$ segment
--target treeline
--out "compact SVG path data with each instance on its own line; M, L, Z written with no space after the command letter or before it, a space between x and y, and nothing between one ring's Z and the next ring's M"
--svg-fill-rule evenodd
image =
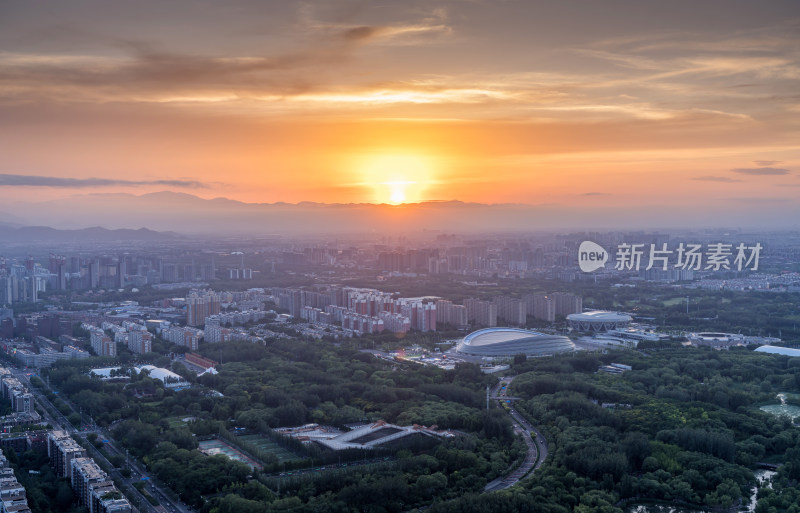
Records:
M756 511L792 511L796 506L796 492L788 492L800 476L800 434L787 419L766 414L757 408L760 402L773 401L778 392L798 390L796 378L800 363L785 357L764 355L745 351L720 352L704 349L662 350L648 357L631 352L598 356L598 363L620 362L632 365L635 370L618 375L596 374L594 370L578 371L589 357L526 361L516 367L526 371L511 383L511 393L528 399L515 405L545 431L550 447L550 460L517 490L434 504L432 512L509 511L543 511L547 512L590 511L621 512L617 504L626 498L671 501L703 507L730 508L747 496L755 483L752 467L756 461L786 461L776 480L777 491L765 491Z
M501 410L483 411L484 387L496 380L483 374L476 365L460 364L452 371L406 363L384 361L351 348L298 340L273 340L265 346L243 343L204 345L200 353L219 362L219 374L199 376L196 387L179 391L168 389L145 373L133 374L129 381L104 381L88 375L89 368L99 366L100 358L81 362L59 362L47 371L52 386L58 387L66 409L68 401L111 430L112 436L192 506L208 511L263 511L291 507L316 512L325 502L364 505L385 499L402 510L424 505L435 497L456 497L469 491L477 492L491 479L510 471L524 457L525 447L513 434L508 416ZM315 422L344 428L346 424L380 420L403 424L414 423L461 430L464 434L449 442L420 436L394 442L381 450L335 452L279 435L274 428ZM263 473L221 456L207 457L196 451L198 437L219 435L264 464ZM296 454L296 459L280 462L273 455L231 434L235 428L263 435ZM389 457L378 474L368 474L368 465L343 465L377 457ZM343 466L331 473L306 470L324 465ZM279 472L294 472L292 477L266 477ZM327 477L333 474L350 477L334 480Z

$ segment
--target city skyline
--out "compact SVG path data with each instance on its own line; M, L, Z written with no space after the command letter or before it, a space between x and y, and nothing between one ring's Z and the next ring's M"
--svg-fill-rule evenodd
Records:
M0 194L6 215L43 222L49 216L68 222L63 207L84 225L97 213L81 205L171 190L207 199L222 197L244 203L398 204L455 200L469 203L529 205L534 229L543 214L552 226L579 227L583 222L626 229L626 222L673 228L699 221L714 226L796 227L800 186L798 104L800 6L791 1L639 4L635 2L503 3L463 2L406 3L346 2L193 4L188 2L119 4L86 1L64 5L7 4L0 8L0 132ZM109 227L124 226L122 217Z

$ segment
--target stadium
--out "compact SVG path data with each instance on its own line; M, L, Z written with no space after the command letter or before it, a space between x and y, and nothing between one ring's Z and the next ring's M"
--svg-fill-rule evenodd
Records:
M570 339L564 336L543 334L538 332L515 328L502 328L488 328L479 330L466 335L455 349L460 353L476 356L491 357L505 357L523 354L530 356L546 356L559 353L576 351L576 347Z
M571 328L580 331L588 332L595 331L605 331L624 328L632 321L632 317L626 314L606 311L601 311L593 311L568 315L567 320Z

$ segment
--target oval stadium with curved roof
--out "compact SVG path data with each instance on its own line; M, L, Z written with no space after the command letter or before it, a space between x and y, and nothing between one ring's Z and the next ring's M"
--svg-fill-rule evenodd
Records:
M519 354L525 354L529 356L545 356L559 353L576 351L576 347L570 339L564 336L544 334L539 332L515 328L500 328L496 327L483 329L470 333L464 337L457 347L458 352L475 356L496 357L513 356Z
M588 312L571 314L566 317L570 327L579 331L605 331L627 327L633 318L627 314L614 312L597 310Z

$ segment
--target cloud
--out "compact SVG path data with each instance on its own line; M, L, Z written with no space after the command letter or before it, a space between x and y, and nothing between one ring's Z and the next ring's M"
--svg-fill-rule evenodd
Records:
M350 25L338 23L308 23L311 41L291 50L275 54L233 55L224 57L166 50L146 41L117 38L103 38L106 47L118 50L115 55L79 55L0 52L0 97L24 102L39 99L99 102L113 101L200 102L236 102L246 99L275 101L323 88L331 79L321 72L352 61L360 47L367 45L412 45L430 42L432 38L452 34L443 11L438 10L421 20L382 25Z
M737 168L730 170L735 173L759 176L774 175L787 175L792 173L788 169L767 167L762 167L758 168Z
M0 174L0 187L39 187L72 188L100 187L115 186L137 186L154 185L191 188L205 188L209 186L202 182L191 180L154 180L136 181L100 178L87 178L83 179L30 175Z
M725 183L741 182L742 180L727 177L719 176L713 176L707 175L693 178L693 180L702 181L726 182Z
M426 37L428 43L430 37L446 36L452 34L452 27L448 24L446 9L438 8L430 12L426 17L413 21L402 21L398 23L375 25L360 25L338 22L328 22L316 21L310 13L306 17L306 24L313 31L317 31L323 34L336 36L349 43L362 43L376 41L386 42L391 40L392 44L399 44L403 45L419 43L418 36Z
M774 165L782 163L782 161L766 160L757 160L752 162L756 164L757 165L763 167L773 166Z
M379 29L378 27L364 26L360 26L348 29L347 29L342 33L342 37L346 40L351 41L358 41L368 39L372 37L376 34Z
M587 192L580 195L583 196L609 196L612 194L600 192Z
M792 202L794 201L787 198L763 197L734 197L732 198L727 198L727 201L759 203L771 204L774 203L783 203Z
M451 28L445 24L432 24L425 23L416 25L388 26L359 26L346 29L342 31L341 36L345 41L356 42L362 42L377 39L390 39L402 36L428 36L447 35L451 33Z

